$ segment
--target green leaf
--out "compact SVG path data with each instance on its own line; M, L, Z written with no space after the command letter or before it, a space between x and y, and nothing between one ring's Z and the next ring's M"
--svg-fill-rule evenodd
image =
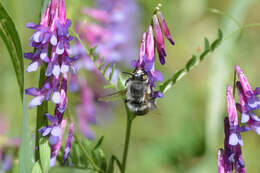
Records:
M50 159L51 151L48 140L45 136L44 138L42 138L41 137L39 146L40 154L40 162L44 173L47 173L49 168L49 163Z
M199 55L199 59L194 55L191 56L193 57L189 60L184 68L178 71L169 79L159 86L160 91L164 93L168 91L176 82L184 76L193 68L201 62L209 52L212 52L219 46L223 39L223 34L220 28L218 31L218 37L210 46L210 43L208 39L206 37L204 40L204 51Z
M0 35L4 42L9 52L16 75L17 80L20 91L21 100L22 98L23 100L24 86L24 69L23 54L21 44L21 42L17 31L15 25L7 11L2 5L0 2Z
M92 156L96 163L99 167L100 168L102 169L100 170L106 170L107 168L107 164L105 156L103 150L99 148L100 149L94 150L92 150Z
M165 93L167 91L173 86L171 85L174 85L178 79L186 73L186 70L184 69L182 69L180 70L173 75L172 78L169 79L165 82L159 87L161 92Z
M114 155L111 156L111 157L107 171L107 173L113 173L114 171L114 163L115 161L118 167L121 171L122 173L122 167L120 162L118 158Z
M89 169L85 170L87 169L81 169L66 167L54 167L50 169L49 173L96 173L98 172Z
M39 161L37 161L34 165L32 171L32 173L43 173L41 167L39 163Z
M204 51L207 51L210 47L210 43L207 37L205 37L204 40Z
M95 150L100 147L104 139L104 136L101 136L98 140L96 144L93 149L94 150Z
M194 55L192 55L192 57L188 62L186 65L186 68L189 72L191 70L194 65L195 65L197 61L197 57Z
M24 96L23 103L23 107L22 124L21 141L19 151L19 173L28 173L32 171L33 163L34 162L33 151L32 136L29 127L29 123L27 109L27 105L25 99L25 95L23 94Z

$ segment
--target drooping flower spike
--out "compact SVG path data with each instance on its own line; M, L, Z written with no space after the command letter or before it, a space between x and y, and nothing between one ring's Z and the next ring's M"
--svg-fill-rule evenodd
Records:
M68 158L71 151L71 146L73 138L74 128L74 123L71 123L69 127L68 137L67 140L64 151L64 157L63 164L65 164Z
M257 96L260 95L260 87L258 87L254 90L253 91L246 77L241 69L237 64L235 67L236 72L241 84L243 93L247 100L247 104L246 106L248 110L248 111L252 111L258 109L260 106L260 101Z
M71 25L71 21L66 18L65 0L51 0L46 9L42 17L40 24L38 25L31 23L27 24L27 27L36 30L30 40L30 46L35 48L34 53L24 53L25 58L32 60L32 63L28 66L27 71L28 72L36 71L40 65L45 63L47 66L45 73L46 78L39 90L33 87L26 89L26 94L30 95L34 97L29 104L29 109L40 105L45 101L49 101L50 99L56 104L55 111L55 115L46 114L50 124L43 127L38 131L44 136L49 136L49 143L51 147L51 153L50 166L54 166L56 162L56 158L60 149L62 137L66 124L66 120L63 120L64 113L66 109L68 100L67 95L68 73L75 73L74 61L77 60L77 57L69 58L70 51L70 41L74 38L68 34L68 29ZM68 158L69 152L65 153Z
M120 64L128 67L130 61L137 55L136 42L137 40L136 35L139 29L139 10L135 0L96 0L96 8L82 7L81 11L85 16L86 21L78 21L75 29L81 40L88 43L92 48L96 46L95 53L102 57L105 65L110 64L105 73L105 76L109 77L112 71L113 64ZM89 139L93 139L95 135L91 129L90 125L96 124L96 116L103 114L100 112L106 112L106 117L111 111L107 103L97 101L97 98L105 95L103 88L105 82L103 77L98 70L93 62L80 43L77 40L72 47L72 55L79 55L79 61L77 61L77 67L81 70L86 70L95 76L96 81L90 81L84 82L85 79L75 75L70 76L70 87L74 92L78 92L80 98L80 102L76 107L76 112L79 124L79 128L83 135ZM111 79L111 83L116 83L118 78L119 71L116 68ZM101 63L98 58L97 64Z
M166 54L164 42L163 33L170 41L174 46L174 43L171 36L168 28L164 19L162 15L159 11L159 8L157 7L152 18L153 24L148 26L148 31L143 33L140 49L139 57L138 60L134 60L131 62L131 66L137 69L141 69L143 70L148 74L150 87L153 91L156 82L162 82L163 80L163 75L159 71L155 69L155 46L156 48L158 53L159 59L161 64L165 64L165 58ZM155 90L153 98L163 97L163 95L160 91L156 91ZM154 32L155 34L155 41L154 38ZM159 16L159 21L158 19Z
M159 10L160 10L161 4L159 4L156 8L153 17L153 25L155 34L156 42L157 51L159 56L160 63L163 65L165 64L166 51L165 50L164 39L163 34L169 41L172 45L176 45L175 44L173 40L168 27L164 18L162 14Z
M237 82L236 85L240 102L240 103L241 104L237 103L237 107L242 116L241 118L241 122L243 123L247 123L248 127L246 128L249 130L251 129L259 135L260 135L260 119L253 111L259 108L260 104L260 102L257 96L259 95L259 88L256 88L255 91L252 90L250 85L247 80L243 72L239 66L235 66L236 71L240 81Z
M239 126L238 121L237 113L235 103L235 101L233 97L232 88L233 87L229 86L228 85L226 95L227 93L227 109L228 117L226 117L224 121L225 133L224 150L220 149L218 152L218 169L219 173L232 173L234 169L236 173L244 173L246 172L242 154L241 149L241 147L243 144L241 137L240 132L243 132L244 129Z

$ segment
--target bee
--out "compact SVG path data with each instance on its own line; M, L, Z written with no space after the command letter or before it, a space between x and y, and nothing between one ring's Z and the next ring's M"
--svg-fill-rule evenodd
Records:
M153 96L153 92L149 85L149 80L148 75L144 70L140 69L136 69L133 73L122 72L125 74L127 74L131 76L126 80L125 85L125 90L117 92L101 98L98 100L104 101L108 100L112 97L118 95L124 95L124 100L130 112L136 115L144 115L148 113L151 109L155 109L155 99Z

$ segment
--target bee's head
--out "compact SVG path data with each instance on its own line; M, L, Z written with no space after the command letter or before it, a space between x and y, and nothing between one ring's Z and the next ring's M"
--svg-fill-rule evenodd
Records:
M134 71L132 75L132 79L144 81L148 80L148 76L146 72L140 69L138 69Z

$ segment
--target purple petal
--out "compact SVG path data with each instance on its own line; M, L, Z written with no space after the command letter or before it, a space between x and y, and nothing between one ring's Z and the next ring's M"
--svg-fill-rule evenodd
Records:
M234 97L233 99L232 87L229 85L227 88L226 92L227 98L227 110L230 123L230 124L234 124L234 126L237 126L238 124L238 119L236 107Z
M41 105L44 99L44 96L42 95L38 95L40 96L37 96L31 100L28 106L29 109L30 107L30 109L36 106Z
M51 132L51 135L54 136L60 137L62 133L62 129L58 126L57 126L53 127L53 128Z
M155 81L157 81L162 82L163 80L163 75L161 74L162 73L157 70L152 70L154 71L151 71L153 77Z
M239 139L237 135L238 134L232 133L229 137L229 143L230 145L235 146L239 143Z
M49 133L50 135L50 133L52 129L51 127L47 127L42 134L42 136L47 136Z
M25 92L27 95L36 96L40 95L41 93L37 88L31 87L33 88L29 88L25 90Z
M160 98L164 97L163 93L159 91L155 91L153 94L153 97L156 98Z
M32 29L36 29L41 25L36 25L36 24L29 22L31 23L27 23L26 26L28 28Z
M60 137L58 136L51 136L53 135L49 136L49 143L50 145L54 145L58 143L60 139Z
M255 90L255 94L258 95L260 95L260 87L257 87Z
M33 55L35 54L31 53L24 53L24 57L27 59L32 60L34 60L34 56Z
M136 60L132 60L131 63L131 67L136 68L138 63Z
M26 72L32 72L37 70L39 65L39 62L37 61L32 61L34 62L30 63L26 70Z

